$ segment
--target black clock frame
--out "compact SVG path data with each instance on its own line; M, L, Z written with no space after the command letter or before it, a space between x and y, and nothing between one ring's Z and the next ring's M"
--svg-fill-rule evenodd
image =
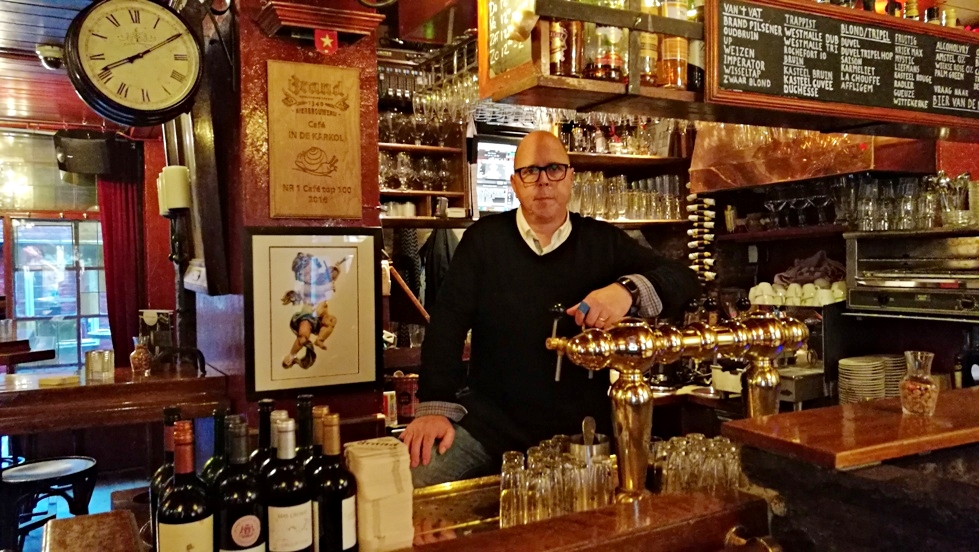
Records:
M167 109L157 110L145 110L124 106L105 96L94 84L84 71L78 45L82 24L93 10L100 6L118 1L119 0L100 0L83 9L71 22L67 31L64 44L66 69L71 83L82 100L98 114L117 124L140 127L160 125L190 111L195 100L201 81L204 57L200 39L188 22L181 14L164 4L148 0L143 0L168 11L177 18L189 34L193 37L198 49L199 60L197 73L193 75L194 83L189 92L181 101Z

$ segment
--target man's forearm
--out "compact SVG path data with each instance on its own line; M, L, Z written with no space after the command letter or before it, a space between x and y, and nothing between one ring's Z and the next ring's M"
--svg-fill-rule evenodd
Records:
M454 422L459 422L468 412L462 405L444 401L428 401L421 402L416 406L415 413L415 417L434 415L439 415L444 416Z

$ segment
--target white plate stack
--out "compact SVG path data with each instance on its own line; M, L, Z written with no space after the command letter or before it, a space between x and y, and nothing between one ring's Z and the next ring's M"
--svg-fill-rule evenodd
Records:
M881 355L884 361L885 381L885 397L888 398L900 397L900 383L907 371L906 361L903 355L892 354L894 355Z
M839 359L839 384L840 404L846 404L860 402L865 400L885 398L885 358L878 356L865 356Z

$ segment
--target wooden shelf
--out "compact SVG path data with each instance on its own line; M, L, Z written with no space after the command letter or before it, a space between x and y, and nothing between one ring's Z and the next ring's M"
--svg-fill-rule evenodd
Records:
M380 196L397 197L436 197L459 198L466 196L463 192L444 191L424 190L408 190L386 189L382 188L380 191Z
M469 226L474 222L470 219L452 218L422 217L387 217L381 216L381 226L391 228L465 228Z
M716 237L716 242L744 242L742 243L773 241L796 239L805 239L843 236L844 227L835 225L814 226L783 228L762 231L730 234L721 234Z
M637 155L621 155L590 153L569 153L571 165L577 171L591 171L595 170L608 171L636 169L668 164L689 163L688 159L669 157L664 157Z
M979 227L973 226L967 227L946 227L921 230L908 230L863 232L857 231L844 233L843 237L846 239L895 239L918 238L930 238L964 236L979 236Z
M391 143L378 143L379 150L386 151L427 153L440 154L458 154L462 152L461 148L409 144Z
M638 229L646 226L659 225L673 225L692 224L685 220L641 220L607 221L615 226L624 229Z

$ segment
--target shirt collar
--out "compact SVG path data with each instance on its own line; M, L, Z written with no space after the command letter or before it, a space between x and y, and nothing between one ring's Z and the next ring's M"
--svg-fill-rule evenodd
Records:
M531 249L535 251L538 255L542 255L554 250L564 242L570 234L571 230L571 222L570 213L566 212L564 223L555 231L548 246L542 247L537 236L527 221L522 209L522 206L518 206L516 217L517 226L521 236Z

